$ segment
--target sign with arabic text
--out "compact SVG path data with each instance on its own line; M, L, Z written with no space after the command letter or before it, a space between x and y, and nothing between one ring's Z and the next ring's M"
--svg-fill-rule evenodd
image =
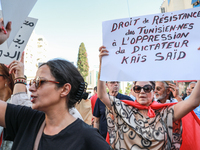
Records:
M1 45L0 46L0 63L6 64L6 65L10 64L13 60L20 60L22 52L23 52L28 41L30 37L32 32L35 27L38 20L38 19L28 17L24 22L16 36L13 40L10 47L8 49L7 43L5 42Z
M200 45L199 43L200 39L199 29L200 25L200 7L167 13L144 16L120 19L103 22L103 44L109 52L109 56L104 56L102 60L101 71L101 80L106 81L145 81L168 80L194 80L200 79L199 73L200 72L198 67L200 63L200 50L197 50Z
M5 26L7 25L8 21L11 21L12 23L12 30L8 39L7 40L8 47L10 47L11 44L14 37L16 37L16 35L20 29L21 26L24 21L28 16L33 7L37 1L38 0L1 0L1 4Z

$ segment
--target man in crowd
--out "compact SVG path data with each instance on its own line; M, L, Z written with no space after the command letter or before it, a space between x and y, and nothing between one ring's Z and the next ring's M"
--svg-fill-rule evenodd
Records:
M168 81L156 81L155 92L155 100L156 98L157 102L162 103L170 103L175 102L182 101L181 97L179 95L179 91L178 87L174 84L173 84ZM172 98L174 97L175 99Z
M97 99L97 86L95 86L93 90L94 91L94 95L90 98L91 102L92 112L93 114L95 104Z
M97 96L97 86L95 86L93 90L94 91L94 95L90 98L91 101L92 113L93 114L96 101L98 97ZM92 120L92 126L94 126L94 117L93 115L91 122Z
M97 98L96 103L94 109L93 117L94 116L95 116L94 125L95 128L99 129L100 134L106 139L107 131L107 122L105 114L105 106L101 101L99 98ZM119 92L120 83L117 81L113 81L109 82L106 82L106 85L108 89L108 94L112 96L114 96L119 99L122 100L129 100L133 101L134 100L129 97L129 96L121 94Z
M189 85L189 90L190 94L191 94L193 90L196 85L196 82L191 82ZM200 105L193 110L195 112L199 119L200 117ZM185 100L187 100L190 96L190 95L186 97Z
M185 100L189 98L191 93L192 93L193 90L196 84L196 82L192 82L187 86L189 87L188 92L189 95L185 98Z
M131 87L130 96L135 102L136 98L135 93L133 89L134 85L134 82Z
M189 89L189 85L186 89L186 93L183 95L182 99L185 100L185 98L191 94Z

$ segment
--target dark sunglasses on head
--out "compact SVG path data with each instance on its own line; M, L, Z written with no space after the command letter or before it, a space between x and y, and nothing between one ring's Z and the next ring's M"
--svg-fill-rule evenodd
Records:
M59 84L59 82L50 80L39 79L35 80L37 79L33 79L31 80L30 81L29 86L33 86L31 85L35 84L35 88L37 89L45 82L51 82L52 83Z
M146 85L142 87L138 85L135 85L133 88L134 92L136 93L140 93L142 89L143 89L145 93L150 93L153 88L151 85Z

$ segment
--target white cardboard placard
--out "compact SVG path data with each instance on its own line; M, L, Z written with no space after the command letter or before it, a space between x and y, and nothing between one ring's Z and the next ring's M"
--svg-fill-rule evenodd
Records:
M109 51L109 56L103 56L101 70L101 80L106 81L145 81L168 80L194 80L200 79L200 73L199 69L200 59L200 51L196 49L200 46L200 36L199 32L200 22L200 7L180 11L144 16L130 18L126 18L108 21L103 22L102 26L103 28L103 44Z

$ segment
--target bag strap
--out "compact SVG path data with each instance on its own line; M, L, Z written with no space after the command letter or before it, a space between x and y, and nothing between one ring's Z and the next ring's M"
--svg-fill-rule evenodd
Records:
M33 150L38 150L39 143L44 129L45 125L45 120L44 120L40 128L36 137L36 140L35 141Z

